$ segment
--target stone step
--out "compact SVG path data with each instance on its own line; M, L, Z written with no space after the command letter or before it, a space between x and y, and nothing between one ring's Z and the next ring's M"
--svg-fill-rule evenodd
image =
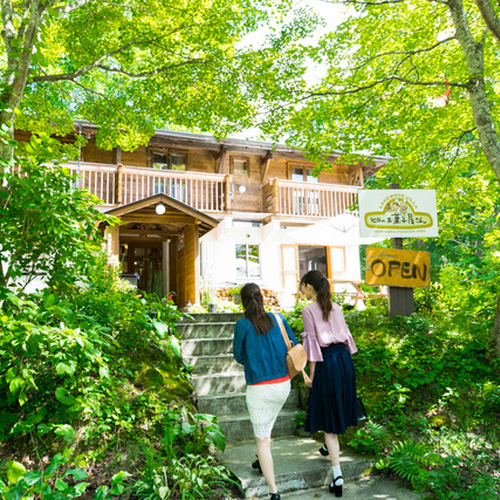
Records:
M243 371L239 372L230 372L221 374L199 375L191 375L190 380L195 392L198 396L202 396L242 392L246 386L245 377Z
M176 330L182 339L199 338L209 338L232 337L234 334L235 323L226 323L206 322L204 323L189 323L177 325Z
M225 436L227 442L237 442L250 439L254 436L253 428L248 413L243 414L219 417L218 422ZM282 410L276 419L272 432L272 437L291 436L294 432L293 418L295 413L294 410ZM251 454L250 460L254 457Z
M222 354L220 355L194 356L189 356L184 358L184 364L186 365L193 366L194 370L193 371L194 374L210 374L230 372L243 372L243 365L239 364L234 358L232 354Z
M232 353L233 341L232 337L228 338L219 338L215 339L211 338L200 338L186 339L182 341L181 348L183 356L187 357L192 356L213 355L228 354Z
M304 490L320 487L331 482L331 465L328 457L323 457L317 452L322 443L310 438L300 438L296 436L287 436L273 439L271 445L277 486L280 493L284 493L296 490ZM257 497L269 498L268 489L263 476L250 466L256 451L255 440L229 443L222 457L224 463L238 478L246 498ZM341 452L340 463L344 480L351 481L361 478L364 472L369 468L371 464L369 459L351 454ZM328 497L334 497L328 493Z
M243 313L195 313L184 316L177 321L177 324L192 323L202 323L213 322L220 323L224 322L231 323L236 323L239 319L243 317Z
M240 393L216 395L201 396L197 398L197 407L200 412L212 414L220 416L227 416L239 414L243 414L247 412L246 399L246 392L240 392ZM297 410L299 406L299 393L295 390L291 390L290 394L284 406L284 409L293 410Z

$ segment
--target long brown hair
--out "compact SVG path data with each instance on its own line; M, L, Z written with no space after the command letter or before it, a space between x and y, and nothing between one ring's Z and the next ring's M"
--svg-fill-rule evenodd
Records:
M273 328L274 323L271 317L264 309L262 293L258 285L254 283L248 283L243 286L240 292L243 306L245 310L245 316L248 318L255 328L257 334L264 334Z
M309 284L315 289L317 301L323 313L323 317L325 321L328 321L330 313L332 309L331 291L329 282L319 270L311 270L302 277L301 284L305 285Z

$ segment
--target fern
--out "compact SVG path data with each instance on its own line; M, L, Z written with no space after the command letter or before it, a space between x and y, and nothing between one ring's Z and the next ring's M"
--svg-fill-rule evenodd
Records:
M383 425L375 423L369 420L366 425L369 434L375 443L383 445L388 441L391 435L390 433Z
M421 488L427 483L428 477L428 473L427 468L431 468L441 464L442 461L440 456L432 451L432 448L424 444L416 442L410 439L406 441L400 441L393 449L388 457L383 464L387 468L394 471L397 475L410 482L414 488Z

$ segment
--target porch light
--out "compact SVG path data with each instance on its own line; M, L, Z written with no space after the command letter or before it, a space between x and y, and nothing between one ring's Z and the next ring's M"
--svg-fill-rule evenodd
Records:
M445 80L445 87L446 89L444 93L434 98L434 106L438 108L442 108L446 106L450 95L452 91L452 90L449 86L449 82L447 77Z
M159 203L155 208L156 213L159 215L161 215L165 213L166 209L165 205L164 205L161 203Z
M246 191L246 187L244 185L240 185L238 189L239 192L241 193L245 193Z

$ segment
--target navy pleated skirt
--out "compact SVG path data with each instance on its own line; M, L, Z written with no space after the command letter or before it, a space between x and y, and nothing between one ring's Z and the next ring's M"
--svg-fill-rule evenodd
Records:
M328 433L339 434L345 434L348 427L357 425L356 381L354 365L350 354L345 344L339 343L322 348L323 362L316 362L313 384L309 396L305 430L312 433L322 430Z

